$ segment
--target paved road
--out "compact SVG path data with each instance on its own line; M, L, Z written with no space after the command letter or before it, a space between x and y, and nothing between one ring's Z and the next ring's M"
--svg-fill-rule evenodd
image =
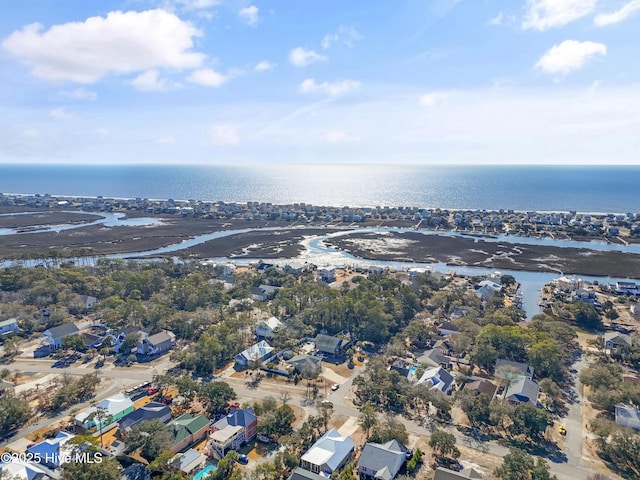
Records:
M66 372L73 375L81 375L97 371L99 376L111 379L113 383L109 388L99 393L93 401L99 401L142 381L150 381L155 373L162 373L172 365L168 359L163 359L152 365L123 368L109 366L95 371L91 366L75 366L63 369L51 369L51 359L24 359L18 358L11 368L18 370L45 373L59 373ZM588 468L582 458L582 395L581 386L576 379L576 386L579 402L571 406L566 422L567 434L565 441L565 450L568 460L564 463L550 463L552 473L558 476L559 480L586 480L593 471ZM298 387L292 384L280 385L263 382L256 388L250 387L246 378L220 378L231 385L239 396L259 400L271 395L278 399L280 392L287 391L292 395L290 403L301 406L305 410L306 416L317 414L316 404L310 404L304 401L305 386L301 383ZM352 376L335 391L327 391L326 399L333 403L333 410L335 414L351 417L358 417L359 410L350 405L352 381L363 367L356 366ZM454 434L458 443L485 453L501 457L508 453L508 449L493 442L480 442L461 433L452 426L445 429ZM64 411L54 418L44 419L20 432L16 437L20 437L66 416L73 410L78 410L89 405L89 401ZM399 418L409 433L425 437L429 437L433 431L412 421ZM575 365L578 372L588 364L584 359Z

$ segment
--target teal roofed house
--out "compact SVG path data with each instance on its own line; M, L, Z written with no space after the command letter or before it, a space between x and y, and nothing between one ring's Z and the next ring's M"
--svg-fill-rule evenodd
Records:
M96 405L75 416L76 425L85 429L93 428L100 429L120 420L124 416L134 411L134 408L132 400L121 393L100 402Z

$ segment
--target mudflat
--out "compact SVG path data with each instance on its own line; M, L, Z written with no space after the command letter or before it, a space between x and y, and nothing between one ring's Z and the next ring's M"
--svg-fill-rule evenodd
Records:
M98 214L74 213L55 211L45 211L30 215L0 215L0 228L26 229L25 233L2 235L0 239L0 259L45 257L55 252L57 256L77 256L79 252L96 256L144 252L175 244L202 235L231 230L250 230L210 240L194 246L165 254L164 256L192 255L204 258L226 257L248 259L295 258L304 250L303 239L324 235L340 230L351 229L349 234L332 238L326 243L362 259L404 261L424 263L442 262L453 265L465 265L489 268L631 278L640 278L640 255L621 252L602 252L589 249L586 243L576 242L576 248L525 245L516 243L487 242L480 238L449 236L441 230L439 235L426 235L418 231L373 233L361 231L354 225L302 225L256 220L194 218L172 215L149 215L158 221L152 225L140 226L127 226L81 225L101 218ZM31 228L76 223L76 228L55 232L28 233ZM393 227L411 227L410 222L395 221ZM140 212L132 212L131 217L141 217Z

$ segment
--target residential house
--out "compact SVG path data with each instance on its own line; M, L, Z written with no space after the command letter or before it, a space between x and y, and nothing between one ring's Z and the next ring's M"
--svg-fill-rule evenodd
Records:
M141 463L134 463L123 470L120 475L120 480L150 480L151 476L151 472Z
M274 355L274 348L269 345L265 340L262 340L242 352L235 357L235 362L238 367L245 368L253 367L261 363L265 363L271 360Z
M417 359L418 363L427 365L433 367L444 366L442 367L448 368L451 364L451 359L446 355L439 349L432 349L427 351Z
M640 409L637 409L619 404L615 406L615 420L617 424L631 428L640 431Z
M160 355L167 352L175 346L176 340L175 334L169 331L162 331L150 336L143 332L142 336L137 345L137 351L139 354L151 356L156 355Z
M348 436L342 437L336 429L331 429L318 439L306 453L301 458L301 467L312 472L329 476L334 472L338 471L348 463L353 453L355 444L353 440Z
M190 448L185 452L176 454L169 462L169 464L181 471L185 474L190 476L195 471L203 468L206 462L206 456L196 450Z
M530 402L537 407L539 392L540 390L538 385L529 378L520 374L512 380L505 392L504 398L514 403Z
M368 442L363 449L358 464L358 471L361 479L393 480L405 463L407 459L407 449L396 440L391 440L383 444Z
M96 406L91 407L75 416L75 421L76 425L85 429L89 429L95 427L99 429L103 428L121 419L126 415L134 411L134 405L130 398L122 394L118 394L99 402Z
M273 338L276 330L286 327L277 317L272 316L266 320L259 321L255 329L256 336L259 338Z
M618 281L615 285L615 289L617 294L636 295L640 294L639 288L637 284L633 282Z
M113 335L114 339L114 349L116 353L120 353L120 349L125 339L129 335L138 335L138 340L142 337L142 333L139 328L133 327L125 327ZM125 353L132 353L135 349L137 352L137 347L132 347L132 352L122 352Z
M62 343L62 339L67 336L72 335L78 334L80 331L75 324L71 323L65 323L51 328L44 331L43 333L45 337L45 343L49 345L49 347L53 349L57 349L61 347Z
M93 307L97 301L98 301L96 297L87 295L83 295L82 294L81 299L86 309L89 309Z
M454 333L458 333L459 329L456 325L449 321L446 321L441 323L438 327L438 328L440 335L444 336L449 335Z
M486 300L496 293L502 291L502 286L494 282L487 280L479 282L478 286L476 290L476 294L480 296L482 300Z
M209 436L209 451L211 455L219 459L225 456L228 451L233 450L238 450L245 444L249 442L256 436L258 419L251 407L246 409L232 409L229 414L215 423Z
M438 367L433 367L426 370L416 384L425 384L431 389L435 389L447 394L450 392L455 378L446 370L440 366Z
M133 427L143 421L158 420L164 423L166 423L171 420L171 411L170 407L158 402L151 402L122 417L118 423L120 430L127 433L130 432Z
M477 394L485 394L491 398L494 396L497 390L497 386L489 380L485 379L478 379L465 384L464 389L466 391L471 391Z
M336 276L337 266L327 266L325 267L319 267L316 272L319 279L328 283L332 283L336 280Z
M525 363L502 359L497 359L496 362L495 367L496 375L501 374L501 372L509 372L513 374L522 375L529 378L533 378L534 368Z
M206 416L201 414L196 416L190 413L185 413L170 423L169 425L172 429L174 437L170 450L174 453L182 451L186 448L206 438L209 428L209 420Z
M606 332L604 336L604 344L606 349L612 350L616 350L620 348L628 348L632 346L632 340L629 335L618 332Z
M10 333L16 332L18 329L18 322L16 318L11 318L13 319L3 320L5 321L0 321L0 335L4 335Z
M0 463L0 478L5 478L15 480L47 480L50 478L46 469L36 463L33 463L17 456L11 455L4 459Z
M287 362L289 364L293 367L293 370L303 375L307 375L311 378L322 371L322 360L320 357L309 355L298 355L289 359Z
M417 368L413 362L410 362L403 359L396 359L391 365L388 369L398 372L402 376L406 378L410 381L415 381L415 372Z
M315 346L317 351L323 354L331 356L337 356L342 354L343 346L343 339L341 338L324 334L318 334L315 339Z
M575 276L564 276L552 281L556 284L557 288L563 290L567 292L571 292L576 291L582 288L583 282L581 279Z
M434 480L483 480L483 475L478 472L474 469L470 467L464 469L460 471L456 471L452 470L442 467L438 467L435 472Z
M67 445L68 441L76 436L61 430L54 438L45 440L32 446L27 448L27 454L34 458L39 458L42 465L55 470L68 461L72 451L71 447Z
M327 477L312 472L304 469L300 467L296 467L288 478L287 480L327 480Z

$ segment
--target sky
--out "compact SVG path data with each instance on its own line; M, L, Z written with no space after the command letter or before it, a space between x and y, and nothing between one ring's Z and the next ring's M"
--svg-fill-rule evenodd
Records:
M0 18L0 163L161 164L278 164L282 163L481 164L640 164L640 0L90 0L24 0L3 2Z

